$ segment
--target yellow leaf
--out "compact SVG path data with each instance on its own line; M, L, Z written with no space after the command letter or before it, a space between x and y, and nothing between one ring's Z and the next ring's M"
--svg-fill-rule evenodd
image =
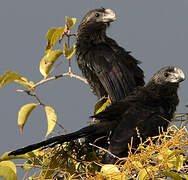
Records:
M46 116L47 117L48 129L46 135L46 137L51 133L54 128L56 124L57 118L56 114L53 108L49 106L45 106Z
M180 174L180 175L183 179L188 180L188 175L184 174Z
M175 155L179 152L174 152L169 149L165 147L161 150L161 151L159 155L157 156L159 160L160 161L164 161L165 163L168 167L168 168L172 168L176 167L176 159L177 159Z
M46 34L47 41L47 45L45 50L47 55L47 53L53 48L51 41L53 35L57 28L51 28L51 30L50 28Z
M176 167L176 164L177 160L176 156L172 156L171 158L166 161L166 163L168 167L168 168L172 168Z
M40 150L43 148L38 148L40 149L34 150L31 152L26 153L27 156L27 154L31 157L37 156L39 159L39 155L41 157L43 157L45 153L43 153L45 152Z
M168 157L168 159L175 156L176 155L178 155L184 152L179 150L175 150L173 151L169 151L171 152Z
M13 162L9 161L3 161L1 162L0 163L0 176L7 180L17 180L17 173L16 166Z
M177 173L170 171L172 172L165 171L161 173L164 174L166 176L171 178L175 180L182 180L181 176Z
M28 80L24 77L19 78L21 79L15 80L14 79L15 82L21 85L23 85L23 86L28 88L29 90L34 84L34 82L32 81L28 82Z
M76 22L77 19L75 18L69 18L67 15L65 18L65 23L68 30L71 30L74 26Z
M58 58L60 56L64 53L63 52L62 50L55 50L53 51L49 51L48 54L43 57L40 63L40 67L39 68L41 73L44 77L45 78L48 76L51 69L51 68L55 62Z
M113 178L115 180L123 179L123 174L118 170L117 166L110 164L105 164L107 165L103 165L100 172L103 174L101 175L108 179L109 177L109 179Z
M110 104L110 100L107 98L103 98L101 99L95 104L94 111L94 115L99 114L97 113L101 112L106 109L106 107Z
M147 175L148 177L147 172L145 169L143 169L139 172L138 177L139 177L138 180L143 180L147 179Z
M28 117L32 111L38 104L32 103L31 104L27 104L21 107L21 108L18 114L18 125L20 129L21 133L23 131L23 127L25 124L28 118Z
M76 49L76 45L73 45L73 46L70 50L66 43L65 41L63 47L64 47L64 51L62 52L64 52L64 56L68 59L70 59L74 54Z
M119 173L120 172L117 167L118 166L116 166L112 164L106 164L108 165L103 165L101 169L102 174L103 173L108 173L106 174L111 173Z
M179 171L183 168L184 159L183 155L179 155L177 158L176 163L176 170Z
M11 152L5 152L0 158L0 163L2 161L14 159L27 159L33 157L35 157L35 154L32 152L27 153L22 155L15 155L17 156L11 155L9 157L9 153Z
M57 28L52 28L47 32L46 37L48 42L46 48L46 54L47 54L52 50L55 45L57 41L63 33L65 28L64 27L61 27Z
M47 41L48 39L50 41L54 33L57 29L56 27L49 29L47 33L46 34Z
M0 87L1 87L8 83L21 78L22 77L18 74L20 73L10 71L6 71L8 72L5 72L5 74L1 76L0 77Z
M15 164L11 161L2 161L1 163L0 161L0 165L4 165L3 166L5 165L10 167L15 173L16 175L17 171Z
M142 168L144 166L138 161L133 161L132 163L135 167L136 165L136 168Z

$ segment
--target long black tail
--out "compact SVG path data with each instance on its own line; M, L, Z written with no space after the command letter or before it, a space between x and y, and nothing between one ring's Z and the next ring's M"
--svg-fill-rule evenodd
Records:
M25 147L15 150L9 153L9 155L19 155L24 154L28 152L32 151L41 147L45 147L44 148L49 145L52 144L52 146L58 144L64 143L65 142L69 142L69 141L78 139L84 137L92 136L96 136L107 132L115 128L117 122L113 121L114 122L106 122L98 123L88 126L85 127L75 132L69 134L57 136L50 138L49 139L35 144L29 145Z

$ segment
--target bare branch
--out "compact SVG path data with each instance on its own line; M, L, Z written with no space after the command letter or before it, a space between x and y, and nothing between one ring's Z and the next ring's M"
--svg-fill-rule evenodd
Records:
M73 73L72 73L66 72L68 73L65 73L51 77L50 77L46 79L44 79L35 84L32 88L36 88L36 87L45 83L49 81L63 77L64 77L68 76L79 80L84 82L84 83L88 84L87 80L86 79L79 76Z

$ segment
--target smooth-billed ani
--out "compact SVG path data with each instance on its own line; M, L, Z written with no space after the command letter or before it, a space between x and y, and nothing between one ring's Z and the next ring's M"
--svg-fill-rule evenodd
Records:
M138 65L139 61L134 58L129 52L125 50L116 43L117 42L110 38L106 34L106 30L110 23L116 20L115 13L110 9L99 8L101 9L95 9L90 11L85 15L78 28L78 34L76 46L76 54L78 65L83 75L87 80L94 94L99 98L105 97L109 96L112 102L118 101L123 99L138 86L144 86L144 73Z
M179 86L179 83L186 79L182 70L176 67L169 66L163 68L154 75L146 85L142 87L138 87L132 94L128 96L124 99L111 105L104 111L94 116L99 121L92 125L83 128L75 132L65 135L53 137L45 141L31 145L25 147L11 152L9 155L17 155L25 153L33 150L43 146L44 148L50 144L54 145L84 137L86 137L86 139L95 138L95 139L107 135L111 132L108 149L112 153L117 156L120 157L127 155L128 149L128 142L129 144L132 136L133 138L133 147L135 147L140 143L137 135L136 128L138 128L143 140L150 136L154 136L159 134L159 126L166 130L169 123L173 117L173 115L179 102L177 91ZM106 162L110 162L114 163L115 159L111 158L113 157L106 156Z

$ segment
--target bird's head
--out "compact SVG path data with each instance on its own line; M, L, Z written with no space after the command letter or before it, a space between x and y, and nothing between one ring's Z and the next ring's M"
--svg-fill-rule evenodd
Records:
M89 30L89 31L93 31L105 29L109 26L110 22L112 22L116 20L116 17L114 12L110 9L107 9L102 8L98 9L95 9L88 12L84 17L79 26L78 30L83 29L83 28Z
M155 73L150 81L151 83L151 81L155 83L157 85L163 85L161 86L166 85L164 86L168 85L171 85L178 84L183 81L185 80L185 76L183 72L180 68L171 66L166 66L168 67L165 67L160 70L156 73Z

